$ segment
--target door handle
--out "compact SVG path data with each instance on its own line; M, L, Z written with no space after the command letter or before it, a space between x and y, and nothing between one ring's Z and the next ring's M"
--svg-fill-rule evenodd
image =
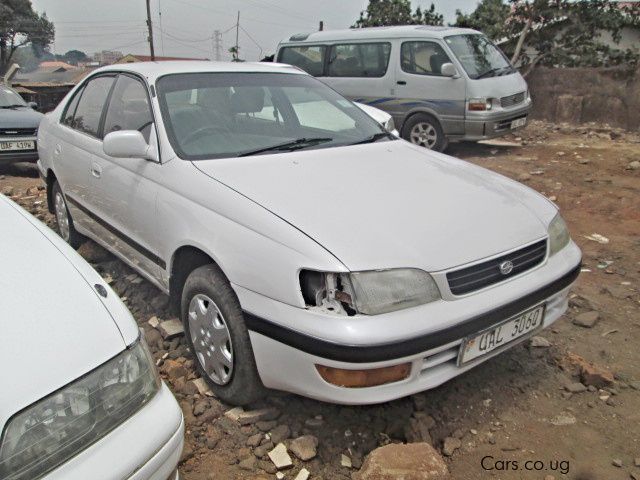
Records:
M100 178L102 173L102 170L100 166L96 164L93 164L90 170L92 175L96 178Z
M403 80L400 80L396 82L399 85L406 85L407 83L407 82Z
M62 149L60 145L58 143L55 147L54 152L55 155L59 155L60 154Z

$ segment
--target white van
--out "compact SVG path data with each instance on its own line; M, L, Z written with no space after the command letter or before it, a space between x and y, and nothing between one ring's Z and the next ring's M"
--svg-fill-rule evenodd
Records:
M318 32L295 35L279 44L276 61L296 66L319 78L340 93L355 101L377 107L391 114L403 138L416 144L435 150L443 150L449 140L482 140L502 135L525 126L532 105L526 82L501 51L482 33L474 30L450 27L412 26L395 26Z

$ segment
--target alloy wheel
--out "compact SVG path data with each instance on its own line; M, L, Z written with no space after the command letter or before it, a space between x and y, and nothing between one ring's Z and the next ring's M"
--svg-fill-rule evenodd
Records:
M412 128L410 134L410 138L411 142L417 145L432 149L435 145L438 139L438 134L434 126L427 122L419 122Z

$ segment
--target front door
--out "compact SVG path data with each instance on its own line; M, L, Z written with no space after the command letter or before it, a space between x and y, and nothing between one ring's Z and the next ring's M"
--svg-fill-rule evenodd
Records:
M409 112L421 110L434 113L439 121L446 135L464 134L464 126L466 95L466 79L460 75L456 78L442 76L441 71L442 64L453 63L443 48L438 42L430 40L404 40L400 46L400 55L395 69L396 75L396 95L399 99L398 106L403 116Z

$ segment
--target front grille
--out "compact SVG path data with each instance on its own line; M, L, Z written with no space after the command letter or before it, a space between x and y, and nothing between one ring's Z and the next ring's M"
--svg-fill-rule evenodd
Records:
M0 128L0 136L9 137L34 136L37 134L37 128Z
M497 132L505 130L509 130L511 129L511 125L513 121L521 118L525 118L528 116L526 114L513 117L497 122L494 126L494 130Z
M519 104L523 102L525 98L525 92L520 92L515 94L503 97L500 99L501 105L504 108L510 107Z
M545 239L508 254L468 267L453 271L447 273L447 279L451 293L455 295L461 295L469 293L497 283L524 272L540 264L544 259L546 255L547 243ZM509 261L513 264L513 268L509 273L505 274L501 273L500 264Z

